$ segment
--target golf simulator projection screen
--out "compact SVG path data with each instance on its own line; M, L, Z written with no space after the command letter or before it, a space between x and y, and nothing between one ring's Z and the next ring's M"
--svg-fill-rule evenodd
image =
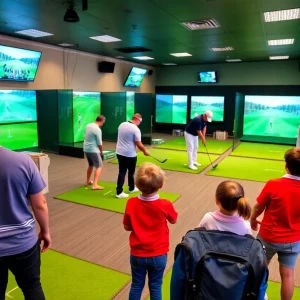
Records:
M141 84L147 72L147 70L145 69L134 67L133 67L130 72L125 82L124 86L127 87L139 87Z
M84 132L86 125L95 121L97 116L101 114L101 104L100 106L101 101L100 92L91 92L77 91L73 91L73 122L74 138L74 142L80 142L84 140Z
M217 81L217 75L215 71L208 71L204 72L198 72L198 82L201 83L216 83Z
M156 94L156 122L161 123L186 124L187 120L187 95L168 95Z
M34 81L40 60L41 56L41 52L12 47L5 46L0 44L0 80L19 81L25 81L27 82Z
M128 92L126 92L126 119L127 121L131 120L133 115L134 115L135 111L135 93L130 91Z
M204 113L205 113L205 111L209 110L213 112L213 116L212 120L215 121L224 121L224 96L192 96L191 99L191 106L190 117L191 119L195 117Z
M291 138L296 138L298 133L298 128L300 124L300 96L253 96L245 95L244 120L244 125L243 134L245 135L278 137Z

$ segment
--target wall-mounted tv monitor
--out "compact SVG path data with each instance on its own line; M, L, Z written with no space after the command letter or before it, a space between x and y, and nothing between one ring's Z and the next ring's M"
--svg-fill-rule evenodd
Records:
M0 145L7 148L11 150L25 149L27 148L38 147L38 139L37 126L37 122L30 123L24 123L12 124L0 125Z
M77 91L73 91L73 122L74 138L74 142L80 142L84 140L84 132L86 125L95 121L97 117L101 114L101 104L100 106L101 101L100 92L91 92Z
M243 134L246 135L279 137L292 138L296 138L298 133L298 128L300 124L300 96L255 96L245 95L244 117Z
M213 112L213 116L212 120L215 121L224 121L224 96L192 96L191 99L191 108L190 117L191 119L198 115L205 113L205 111L209 110Z
M156 94L156 122L161 123L186 124L187 120L187 95L168 95Z
M127 87L139 87L141 84L147 72L147 70L145 69L134 67L133 67L130 72L125 82L124 86Z
M36 102L36 92L31 90L0 90L0 124L8 123L27 122L37 121Z
M201 83L216 83L217 81L217 75L216 71L204 71L206 72L202 71L204 72L200 72L196 73L198 74L198 82Z
M39 64L41 56L41 52L12 47L0 45L0 80L17 81L25 81L27 82L34 81Z

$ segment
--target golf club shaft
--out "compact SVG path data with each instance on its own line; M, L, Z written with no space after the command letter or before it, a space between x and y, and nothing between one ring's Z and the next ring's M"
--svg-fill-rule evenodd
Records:
M157 161L161 163L164 162L151 155L149 156L151 157Z
M206 150L207 155L208 155L211 166L214 167L211 160L210 156L207 149L206 145L204 145Z

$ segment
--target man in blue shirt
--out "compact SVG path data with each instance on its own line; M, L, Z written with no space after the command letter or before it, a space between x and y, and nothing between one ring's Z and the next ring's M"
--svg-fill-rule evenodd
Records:
M51 245L51 240L49 228L48 210L46 200L42 192L46 186L35 164L28 154L17 153L0 146L0 300L5 300L5 292L8 281L8 271L10 270L15 277L18 284L24 295L25 299L44 300L45 298L40 281L40 242L43 242L42 252L46 251ZM31 212L28 206L30 202L34 215L40 227L40 232L38 237L36 231L35 221Z
M210 111L206 111L205 113L199 116L197 116L193 119L190 122L186 127L184 134L186 142L187 149L188 155L188 167L193 170L197 170L197 166L201 166L201 164L197 162L197 153L199 144L198 142L198 138L202 139L201 140L204 145L206 144L205 134L206 135L207 122L211 122L212 121L213 113Z
M96 118L95 122L88 124L85 129L84 136L84 142L83 149L88 160L88 164L86 186L91 185L93 190L102 190L104 187L97 185L101 174L102 168L102 159L103 155L102 140L102 132L100 128L105 123L106 119L102 114ZM94 176L94 181L91 181L91 177L93 170L95 167Z

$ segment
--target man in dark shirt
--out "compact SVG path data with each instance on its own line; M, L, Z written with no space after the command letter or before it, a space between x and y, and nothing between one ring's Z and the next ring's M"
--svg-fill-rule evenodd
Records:
M206 111L205 113L192 119L188 125L187 125L184 133L185 137L188 155L188 167L193 170L197 170L197 166L201 166L201 164L197 162L198 141L198 137L202 140L202 144L206 145L206 141L205 137L206 133L207 123L212 121L213 113L210 111Z

